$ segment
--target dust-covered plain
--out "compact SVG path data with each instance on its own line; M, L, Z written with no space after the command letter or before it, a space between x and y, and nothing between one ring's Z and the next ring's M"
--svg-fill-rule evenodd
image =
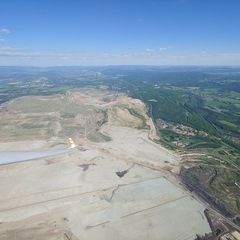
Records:
M197 234L201 235L211 231L204 213L205 206L192 196L182 186L175 176L179 171L181 158L177 155L158 144L158 136L152 121L147 114L147 110L143 102L129 97L123 94L115 94L111 91L90 89L83 89L50 96L29 96L17 98L3 104L0 111L0 151L44 151L50 149L63 149L68 148L68 137L74 139L76 147L60 155L40 158L35 160L3 165L0 166L0 240L7 240L12 239L23 240L32 239L41 240L80 239L157 239L172 240L195 239Z

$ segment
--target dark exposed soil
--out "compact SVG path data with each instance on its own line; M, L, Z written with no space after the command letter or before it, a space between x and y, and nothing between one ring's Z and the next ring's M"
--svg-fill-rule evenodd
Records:
M89 167L89 166L93 166L97 164L94 163L90 164L81 164L77 166L81 167L83 171L87 171Z
M121 178L127 173L128 173L128 170L126 170L122 171L116 172L116 175Z
M183 183L188 187L190 191L194 191L196 193L203 199L209 203L212 206L217 209L224 215L227 217L233 217L237 214L233 210L228 207L223 201L218 199L215 194L214 190L211 186L218 173L217 172L215 168L213 167L208 166L207 168L202 168L202 166L193 166L195 167L186 168L182 167L180 172L180 176L182 180Z

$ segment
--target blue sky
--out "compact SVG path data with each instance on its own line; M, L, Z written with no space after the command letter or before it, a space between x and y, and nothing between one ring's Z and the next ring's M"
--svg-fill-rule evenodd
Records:
M38 0L0 0L0 65L37 65L41 66L56 65L91 65L124 64L176 65L198 64L203 65L240 65L240 0L234 0L111 0Z

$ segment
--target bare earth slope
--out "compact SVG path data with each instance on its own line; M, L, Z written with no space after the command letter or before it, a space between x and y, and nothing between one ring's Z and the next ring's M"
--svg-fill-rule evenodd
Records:
M207 221L203 213L204 206L188 194L178 183L171 172L177 172L180 158L153 141L158 138L152 120L147 116L144 104L139 100L130 98L124 95L115 96L112 92L89 89L85 89L74 92L69 92L65 95L58 95L47 97L36 96L19 98L5 104L2 108L0 114L0 129L1 135L0 150L14 151L41 150L50 148L58 148L65 145L69 136L77 142L77 148L58 156L47 157L37 160L6 165L0 165L0 239L35 240L86 239L162 239L167 240L194 239L197 234L203 234L210 231Z

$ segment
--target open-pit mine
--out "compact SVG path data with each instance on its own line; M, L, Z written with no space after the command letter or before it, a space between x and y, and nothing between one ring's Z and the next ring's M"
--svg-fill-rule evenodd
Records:
M179 172L181 159L177 154L166 149L158 143L158 137L152 120L147 114L147 109L141 100L131 98L123 94L117 94L107 90L81 89L61 94L46 96L27 96L14 99L1 105L0 116L0 240L7 240L66 240L125 239L190 240L211 231L204 213L205 206L185 189L176 176ZM76 146L71 148L68 142L69 137L75 142Z

